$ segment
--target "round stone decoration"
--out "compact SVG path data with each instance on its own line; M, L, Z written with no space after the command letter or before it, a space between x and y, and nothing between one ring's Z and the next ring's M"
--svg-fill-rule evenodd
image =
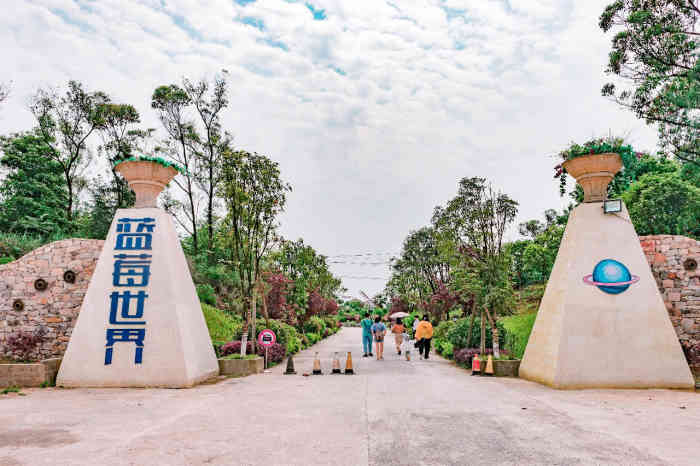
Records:
M688 258L683 262L683 266L685 270L690 271L694 271L697 269L698 265L697 260L693 258Z
M24 310L24 304L22 300L21 299L18 299L14 300L12 305L12 309L17 312L20 312Z
M73 284L76 280L76 273L71 270L69 270L64 273L63 277L65 282Z
M34 286L37 291L44 291L48 288L48 284L46 280L39 278L41 279L37 279L34 283Z

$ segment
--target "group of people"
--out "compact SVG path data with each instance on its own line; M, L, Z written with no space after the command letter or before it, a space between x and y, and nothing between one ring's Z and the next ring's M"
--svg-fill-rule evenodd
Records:
M387 331L386 325L382 322L380 317L376 317L373 322L368 311L361 322L363 347L363 357L370 357L374 356L372 349L373 342L377 360L383 360L384 346L384 341ZM413 336L415 340L415 347L419 349L419 354L422 359L429 359L429 355L433 333L433 328L426 314L422 319L415 319L413 323ZM396 350L398 355L410 351L409 347L411 339L405 326L401 318L397 318L395 322L391 326L390 331L394 336Z

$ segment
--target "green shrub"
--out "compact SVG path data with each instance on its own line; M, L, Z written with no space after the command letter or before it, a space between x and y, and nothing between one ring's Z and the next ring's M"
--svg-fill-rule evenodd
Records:
M447 333L447 340L452 344L454 348L463 348L478 347L480 343L480 320L477 316L474 321L470 340L469 335L469 326L471 318L467 317L456 321L454 326L449 329ZM505 329L500 321L496 324L499 330L499 342L502 348L505 343ZM486 348L492 347L492 334L490 325L487 319L486 328Z
M454 327L456 323L452 321L442 321L438 326L434 328L433 335L433 340L447 340L447 336L449 331Z
M201 284L196 287L197 292L200 302L207 304L211 306L216 306L216 296L214 288L208 284Z
M536 318L537 313L527 313L529 314L516 315L504 318L500 320L506 332L504 348L508 350L515 358L522 359L533 326Z
M296 328L281 321L273 319L269 319L266 324L265 321L260 321L259 326L265 325L276 334L277 342L279 344L286 349L288 353L293 353L299 351L301 344ZM261 326L257 331L264 330Z
M442 352L441 353L443 357L445 357L449 359L453 359L454 353L454 347L450 342L444 341L441 348Z
M309 342L309 346L314 344L321 340L321 335L317 333L309 332L308 331L305 335L307 339Z
M325 325L325 328L330 330L331 334L336 332L338 328L337 324L338 320L337 316L324 316L322 319Z
M242 330L242 322L239 318L235 317L207 304L202 304L202 309L212 341L216 343L225 342L240 339Z
M9 263L14 261L15 260L13 257L9 256L4 256L6 257L0 257L0 265L8 264Z
M304 333L315 333L321 335L325 329L326 325L322 318L316 316L312 316L308 321L304 323L303 327Z

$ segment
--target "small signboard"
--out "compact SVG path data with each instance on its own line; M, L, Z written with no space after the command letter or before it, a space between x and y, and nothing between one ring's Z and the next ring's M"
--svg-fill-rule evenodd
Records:
M272 330L266 329L260 332L258 336L258 344L266 348L276 343L276 335Z

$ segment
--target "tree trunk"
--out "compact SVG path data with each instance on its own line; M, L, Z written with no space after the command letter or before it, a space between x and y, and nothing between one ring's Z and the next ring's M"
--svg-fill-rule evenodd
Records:
M487 307L485 310L488 316L492 331L492 344L494 357L497 358L500 356L499 339L498 328L497 330L496 323Z
M245 317L242 330L241 344L241 348L240 353L242 357L246 355L249 328L250 318L250 306L249 308L250 301L246 299L245 308Z
M67 217L69 224L72 224L73 214L73 185L72 180L68 174L66 175L66 179L68 194ZM68 225L71 230L72 232L72 225Z
M256 327L257 309L256 311L257 301L256 290L254 289L253 297L252 301L251 310L252 308L251 315L251 323L252 323L251 327L252 349L252 353L257 355L257 334Z
M473 305L472 303L471 315L469 329L468 336L467 347L470 348L472 347L473 335L473 326L475 318L475 300Z
M486 348L486 328L485 317L483 309L482 309L480 313L480 353L484 355Z

